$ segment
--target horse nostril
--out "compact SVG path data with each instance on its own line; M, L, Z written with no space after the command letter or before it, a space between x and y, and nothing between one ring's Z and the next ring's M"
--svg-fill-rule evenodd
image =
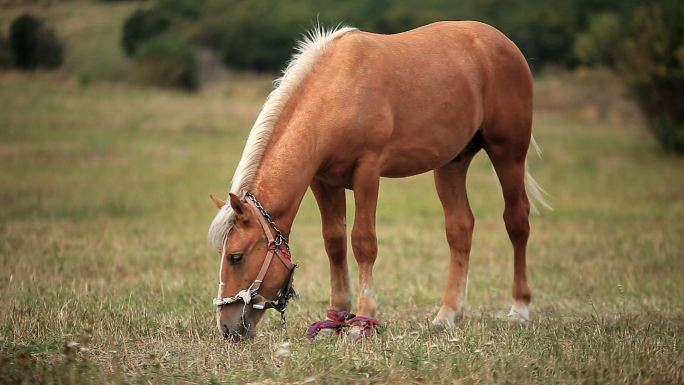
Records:
M242 341L243 340L243 336L237 333L233 332L230 332L224 335L225 340L226 340L232 343L237 343Z
M241 341L243 336L237 331L233 330L232 330L228 327L229 326L225 324L223 325L222 326L223 334L225 339L230 341L231 342L237 342Z
M238 343L242 341L243 339L241 335L233 333L226 337L226 341L227 340L232 343Z

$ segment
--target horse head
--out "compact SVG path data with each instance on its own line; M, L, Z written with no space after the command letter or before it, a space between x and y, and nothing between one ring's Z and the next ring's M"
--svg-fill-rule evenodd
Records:
M220 281L218 296L213 302L217 309L217 325L220 332L228 339L237 340L247 337L255 337L256 327L266 309L273 308L283 313L289 299L295 295L292 285L292 275L296 265L292 264L287 241L275 224L268 213L252 194L247 194L246 201L231 193L229 196L229 203L211 195L213 201L219 209L228 203L235 213L234 223L226 235L220 253L221 259L219 277ZM272 263L277 258L280 262Z

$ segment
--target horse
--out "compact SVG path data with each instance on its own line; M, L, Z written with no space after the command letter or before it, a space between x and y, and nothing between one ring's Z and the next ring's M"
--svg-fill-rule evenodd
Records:
M274 86L249 134L226 200L209 195L219 210L209 228L209 238L221 258L216 320L219 333L232 340L255 336L257 325L267 307L283 311L288 299L296 294L292 286L293 265L288 244L291 226L308 187L312 191L320 211L325 250L329 258L331 290L329 315L343 315L343 320L327 320L334 324L348 322L353 302L348 269L345 189L353 190L355 214L350 241L359 270L359 290L353 326L365 332L377 325L373 267L377 257L376 210L380 177L399 178L433 171L436 188L442 205L450 260L447 282L440 309L431 323L437 327L453 327L463 318L467 291L469 258L474 221L466 191L466 173L473 157L483 148L490 159L501 186L505 205L503 220L513 248L514 270L510 319L515 322L528 322L531 296L526 269L526 247L530 230L528 217L535 204L527 195L548 208L541 190L528 171L526 162L529 146L537 147L532 137L533 83L529 66L517 46L495 27L475 21L441 21L402 33L387 35L364 32L350 27L314 28L297 44L295 53Z

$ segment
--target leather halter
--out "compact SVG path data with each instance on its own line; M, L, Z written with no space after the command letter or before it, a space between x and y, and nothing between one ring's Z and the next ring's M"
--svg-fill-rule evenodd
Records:
M287 240L276 226L269 214L252 193L248 192L246 195L248 204L254 212L260 223L268 242L268 250L258 275L250 286L231 297L214 299L213 304L219 308L226 305L240 301L244 302L242 317L243 325L245 322L244 318L246 305L252 303L252 308L261 310L272 308L280 312L284 325L285 321L284 313L290 299L299 297L292 284L294 271L298 264L292 263L288 244ZM275 254L289 271L289 275L287 280L283 287L279 290L277 297L273 300L268 300L259 294L258 291L268 270ZM272 226L277 235L273 235ZM225 258L223 252L221 258Z

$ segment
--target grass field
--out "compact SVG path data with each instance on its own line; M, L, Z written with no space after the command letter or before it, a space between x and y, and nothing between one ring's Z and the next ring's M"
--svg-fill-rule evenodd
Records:
M307 324L323 316L328 297L327 262L320 235L320 220L311 194L307 194L291 234L293 253L300 266L294 282L302 296L288 310L288 330L281 330L277 313L266 317L254 342L228 344L216 333L212 300L216 293L218 257L206 241L206 230L216 211L207 193L225 194L248 132L270 86L268 77L239 75L194 95L117 84L82 81L88 66L55 74L0 72L0 383L440 383L444 384L497 383L603 383L684 384L684 160L663 154L610 77L582 74L543 76L537 80L538 100L534 131L545 158L529 160L535 177L549 193L554 210L533 218L528 260L534 322L528 327L508 325L504 317L511 303L512 253L501 218L503 203L486 156L479 154L470 170L469 191L476 221L471 263L468 317L459 328L440 333L427 328L440 303L448 260L441 210L430 175L382 182L378 216L379 256L375 272L381 319L387 324L378 338L358 344L341 339L311 343L304 337ZM125 60L113 64L112 74L125 70ZM72 51L88 56L86 46L77 45ZM287 341L290 354L276 353Z
M211 300L215 294L218 259L204 237L215 210L207 197L208 192L226 193L228 181L269 81L262 78L242 79L192 95L115 85L80 86L57 75L8 73L0 77L0 201L0 321L1 381L8 382L24 378L37 382L244 382L270 379L276 382L386 382L543 383L682 383L684 379L684 287L684 195L683 161L663 154L639 124L608 124L568 112L537 111L535 133L545 152L544 161L532 160L531 169L550 194L555 210L534 218L529 260L535 322L528 328L508 326L503 317L509 304L512 264L511 251L500 217L503 205L486 157L479 155L471 170L469 189L477 221L472 254L469 297L470 315L460 328L444 333L433 333L426 327L439 306L448 258L440 207L429 175L383 182L379 210L380 255L376 272L381 317L387 325L377 340L356 344L341 340L310 343L303 337L307 324L323 315L327 299L327 268L315 203L307 194L291 235L295 258L302 264L295 281L303 297L290 307L288 331L281 331L276 313L269 316L255 341L237 345L224 342L215 331ZM278 357L273 353L286 341L291 343L289 357Z

